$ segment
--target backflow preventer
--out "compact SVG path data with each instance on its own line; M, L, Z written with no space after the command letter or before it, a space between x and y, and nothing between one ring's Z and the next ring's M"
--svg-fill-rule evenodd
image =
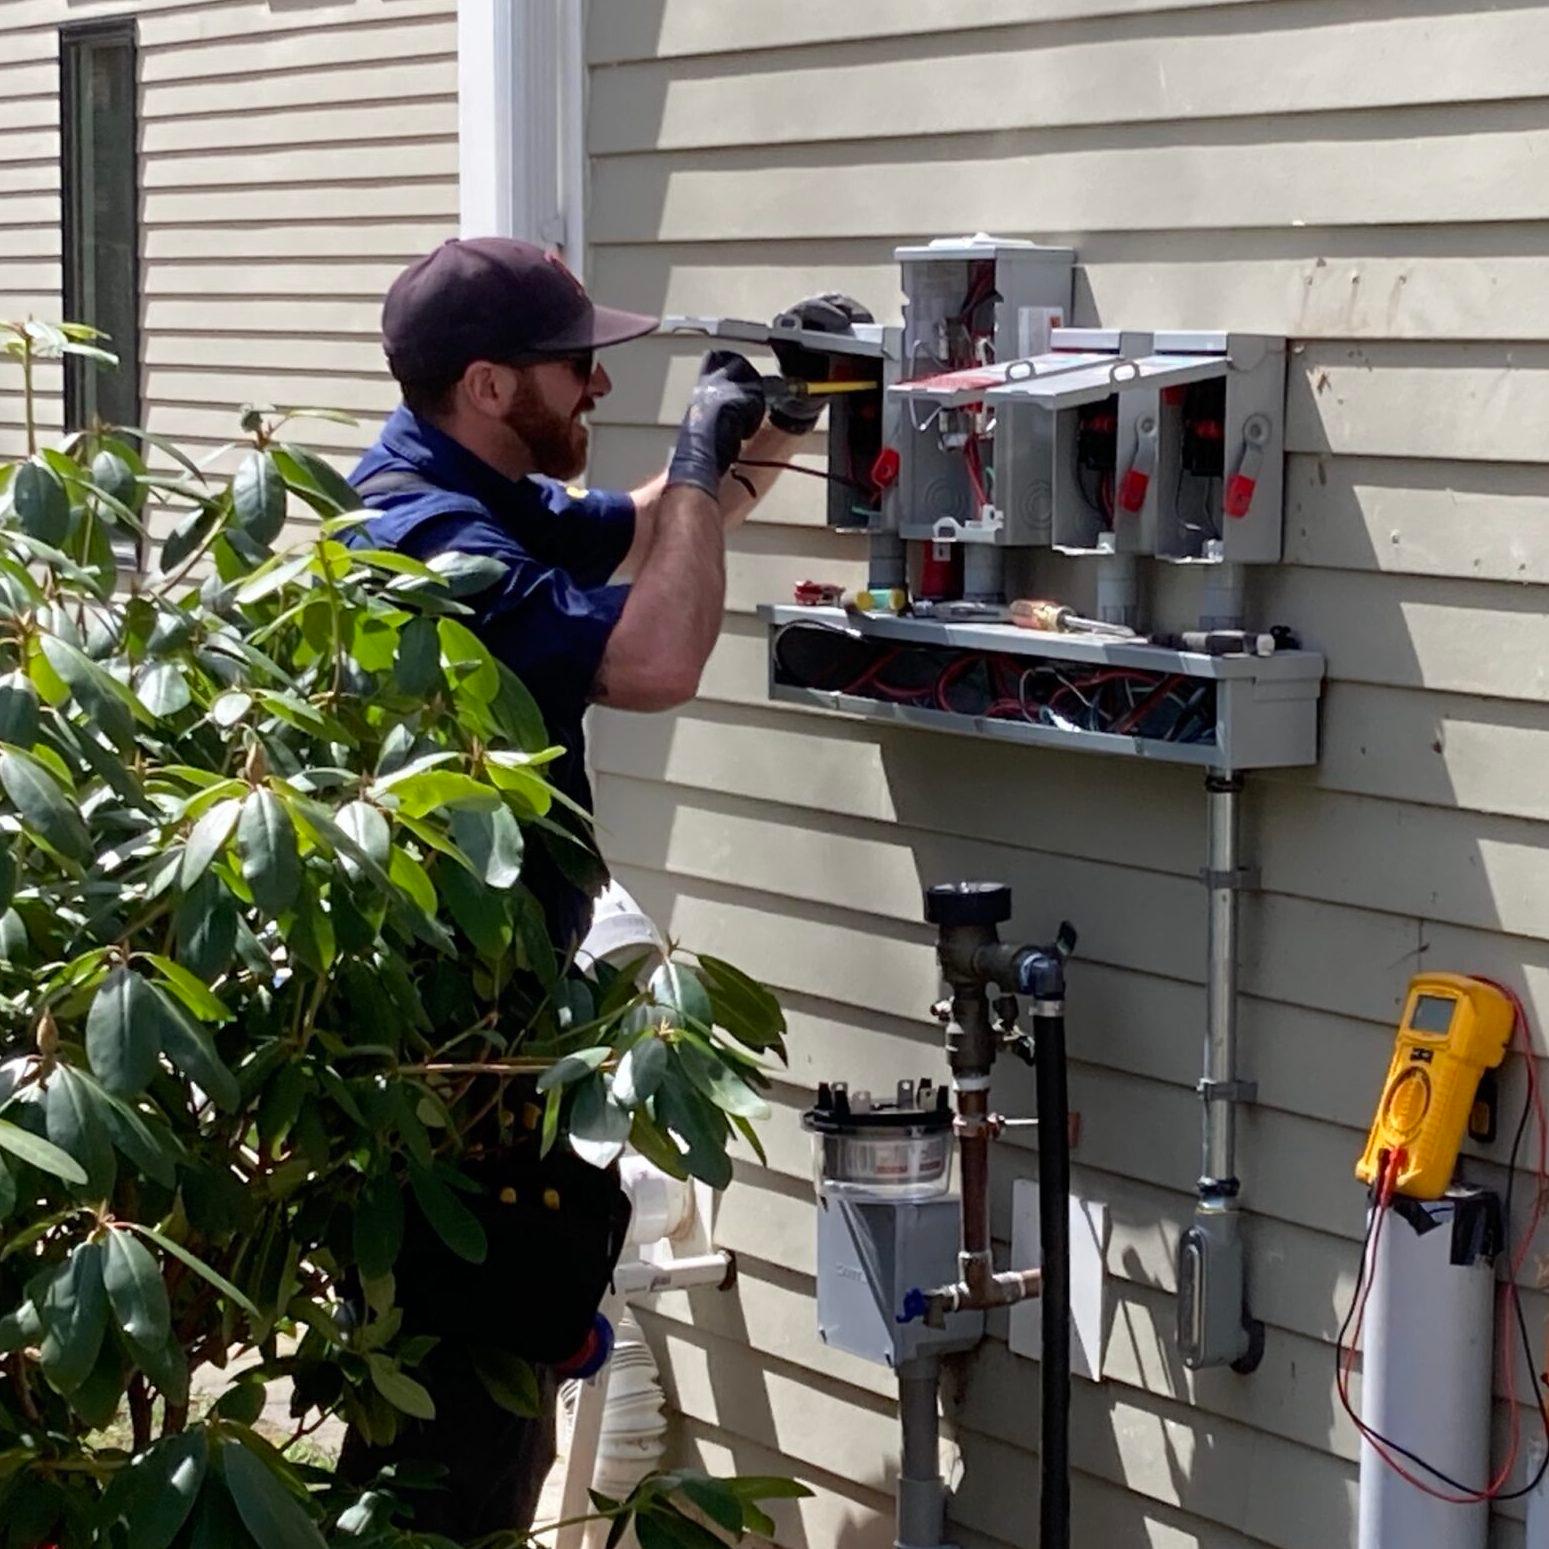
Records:
M828 1344L895 1368L899 1378L902 1457L898 1489L897 1549L943 1549L945 1495L939 1471L938 1386L940 1356L970 1348L983 1336L985 1311L1042 1296L1041 1549L1067 1549L1069 1538L1068 1428L1070 1345L1068 1262L1069 1130L1064 1041L1064 961L1076 938L1068 924L1050 947L1002 944L996 928L1011 917L1011 890L1001 884L964 882L932 887L925 895L925 918L939 928L938 957L951 997L935 1009L944 1024L955 1106L931 1080L901 1080L886 1099L826 1082L804 1124L814 1134L819 1204L818 1309L821 1336ZM1012 1126L1038 1125L1042 1268L994 1269L989 1222L989 1141ZM989 1112L991 1066L1003 1046L1031 1063L1037 1072L1037 1120L1011 1120ZM958 1143L961 1196L949 1194L951 1137ZM1020 1029L1018 994L1032 998L1031 1033Z

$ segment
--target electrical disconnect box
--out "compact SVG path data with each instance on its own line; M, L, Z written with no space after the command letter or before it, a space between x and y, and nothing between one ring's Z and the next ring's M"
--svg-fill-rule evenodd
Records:
M1277 562L1282 547L1285 339L1231 331L1069 326L1075 256L1071 249L979 234L896 248L903 292L902 325L858 324L842 335L727 319L668 318L666 330L766 347L782 336L830 361L829 380L847 385L828 399L828 523L867 534L869 591L851 599L815 583L796 601L847 604L843 613L770 607L772 695L942 729L1197 762L1221 771L1314 762L1322 658L1299 648L1289 629L1250 628L1245 567ZM1147 626L1143 564L1194 576L1198 606L1168 631ZM1075 562L1094 600L1084 612L1033 591L1042 555ZM807 626L827 633L799 643L794 636Z

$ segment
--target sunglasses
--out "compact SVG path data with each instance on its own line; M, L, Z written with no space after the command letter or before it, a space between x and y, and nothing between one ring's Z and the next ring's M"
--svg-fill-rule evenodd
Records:
M595 369L595 350L588 349L574 352L523 356L512 359L505 363L514 366L522 366L547 363L562 364L568 367L577 378L584 382L589 381Z

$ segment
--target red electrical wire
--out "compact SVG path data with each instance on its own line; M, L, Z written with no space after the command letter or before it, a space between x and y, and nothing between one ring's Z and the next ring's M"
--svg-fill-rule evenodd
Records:
M977 520L981 511L989 503L982 476L982 464L978 448L977 437L971 432L963 446L963 454L968 475L975 502L972 519Z
M1424 1495L1450 1504L1474 1505L1499 1499L1515 1466L1521 1443L1521 1422L1517 1403L1511 1317L1507 1318L1507 1336L1503 1344L1504 1379L1510 1418L1508 1451L1502 1466L1484 1490L1449 1493L1412 1474L1388 1449L1397 1445L1364 1423L1350 1399L1349 1385L1377 1264L1383 1222L1389 1210L1403 1151L1395 1151L1386 1158L1379 1181L1373 1226L1363 1256L1349 1349L1337 1353L1337 1391L1342 1406L1358 1431L1387 1466ZM1515 1286L1543 1215L1545 1188L1549 1181L1549 1131L1534 1061L1526 1009L1517 993L1508 986L1481 978L1508 997L1514 1009L1513 1043L1520 1038L1531 1107L1537 1131L1536 1183L1529 1221L1512 1256L1508 1277L1501 1290L1502 1313L1510 1313ZM1524 1356L1531 1364L1532 1350L1524 1347Z
M1156 688L1109 728L1114 735L1128 733L1135 726L1141 723L1154 707L1165 700L1185 679L1180 675L1170 675L1157 684Z

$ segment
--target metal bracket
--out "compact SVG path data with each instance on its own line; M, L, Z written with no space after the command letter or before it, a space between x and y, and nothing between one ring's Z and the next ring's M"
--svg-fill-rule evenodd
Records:
M1257 1099L1257 1081L1237 1079L1229 1081L1220 1081L1205 1077L1199 1081L1196 1088L1203 1101L1208 1102L1256 1103Z
M1246 865L1222 871L1202 868L1197 875L1208 889L1222 888L1237 891L1257 891L1261 884L1261 873L1258 865Z

